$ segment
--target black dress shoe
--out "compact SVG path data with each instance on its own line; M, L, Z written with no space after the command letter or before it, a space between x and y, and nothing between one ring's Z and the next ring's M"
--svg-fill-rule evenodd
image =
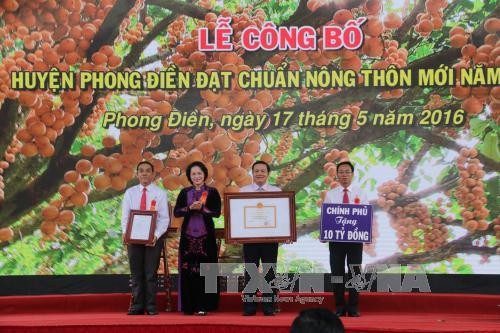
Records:
M263 311L264 316L273 316L275 315L274 311Z
M245 316L252 316L256 315L256 311L249 311L245 310L242 315Z
M350 317L360 317L360 313L358 311L354 310L355 311L348 311L349 318Z
M144 311L142 310L138 310L130 309L127 314L130 315L143 315L144 313Z
M153 309L155 310L148 310L146 311L147 315L157 315L159 314L157 310Z
M344 310L338 310L334 313L339 317L346 316L346 311Z

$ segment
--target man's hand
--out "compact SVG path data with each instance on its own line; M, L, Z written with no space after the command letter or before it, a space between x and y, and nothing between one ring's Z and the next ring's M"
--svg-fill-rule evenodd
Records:
M157 240L156 236L155 236L152 242L144 245L147 245L145 246L154 247L155 245Z

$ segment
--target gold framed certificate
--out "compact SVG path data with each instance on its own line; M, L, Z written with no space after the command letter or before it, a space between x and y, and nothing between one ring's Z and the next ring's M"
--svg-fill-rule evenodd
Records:
M225 238L227 243L254 243L275 242L296 241L295 192L241 192L239 193L224 193L224 200L225 230Z
M154 238L154 232L156 227L157 211L134 210L130 210L129 218L125 235L125 239L126 243L131 244L149 244L153 242Z

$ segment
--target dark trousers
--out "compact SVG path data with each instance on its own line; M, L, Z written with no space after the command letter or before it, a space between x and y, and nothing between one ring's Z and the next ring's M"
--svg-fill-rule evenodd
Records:
M156 310L157 271L159 266L159 262L164 241L162 236L156 243L154 247L136 244L130 244L127 246L132 284L132 299L131 310L135 310L140 311L144 310L151 311Z
M333 277L342 277L342 281L334 281L334 293L336 306L337 310L345 310L345 299L344 301L345 285L346 281L344 281L345 271L345 262L347 257L348 277L348 281L353 278L353 273L357 275L361 274L361 268L363 247L363 243L329 242L330 260L330 265ZM355 288L351 287L349 290L348 311L358 311L359 293Z
M263 272L267 272L265 279L269 284L275 279L276 267L278 252L278 243L257 243L253 244L243 244L243 252L245 264L245 287L250 280L249 270L254 270L259 267L259 261L262 261ZM256 292L244 293L244 312L255 312L258 304L255 300ZM270 312L274 311L274 292L269 293L263 293L263 310L266 312ZM251 276L256 276L255 273ZM254 264L252 265L246 265L248 264Z

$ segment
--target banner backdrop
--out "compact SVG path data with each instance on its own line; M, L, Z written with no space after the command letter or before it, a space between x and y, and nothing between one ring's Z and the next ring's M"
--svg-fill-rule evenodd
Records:
M500 7L495 0L308 0L229 0L167 1L83 0L43 1L4 0L0 4L0 275L116 274L129 272L120 226L122 196L125 189L137 183L134 177L136 163L144 159L154 163L158 184L167 190L172 205L180 189L189 185L184 169L191 161L202 160L209 170L208 184L223 192L234 192L251 182L251 163L262 159L271 165L270 183L296 193L298 242L280 245L278 265L281 272L329 272L328 245L319 241L320 206L327 190L336 187L336 163L348 159L355 165L354 182L366 195L373 208L372 242L364 246L363 264L403 264L407 270L460 274L499 274L498 238L500 234L499 195L500 45ZM242 246L222 244L223 256L237 262ZM171 267L177 267L177 236L169 239Z

